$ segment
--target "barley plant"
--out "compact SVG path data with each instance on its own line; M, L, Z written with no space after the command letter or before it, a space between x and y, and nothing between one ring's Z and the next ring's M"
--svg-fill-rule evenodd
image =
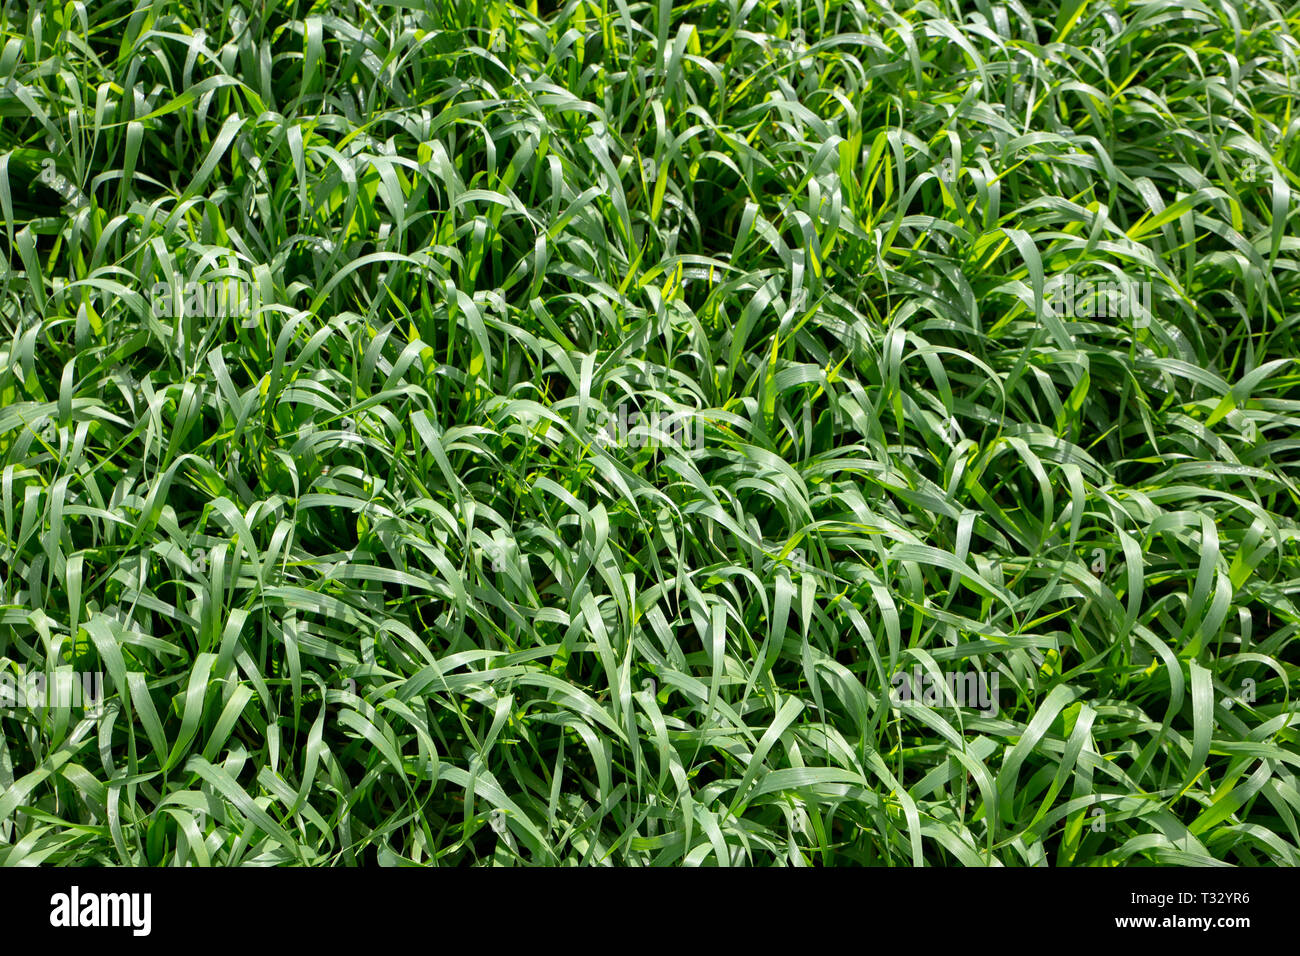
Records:
M0 0L0 830L0 862L10 865L1294 865L1300 862L1300 367L1300 7L1261 0Z

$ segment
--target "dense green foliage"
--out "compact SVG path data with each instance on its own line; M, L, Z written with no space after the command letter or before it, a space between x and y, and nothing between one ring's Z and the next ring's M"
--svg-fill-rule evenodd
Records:
M0 17L0 212L8 268L0 288L0 671L10 683L102 672L99 708L55 695L0 711L0 863L15 864L533 864L1100 865L1300 863L1297 655L1300 278L1296 12L1263 0L1030 3L825 0L585 0L517 6L501 0L18 0ZM947 693L906 696L900 674L947 681ZM246 310L208 295L237 288Z

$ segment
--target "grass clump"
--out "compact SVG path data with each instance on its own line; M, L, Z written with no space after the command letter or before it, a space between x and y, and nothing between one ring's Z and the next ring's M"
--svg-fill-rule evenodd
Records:
M0 649L0 863L14 864L1295 865L1300 859L1297 723L1297 425L1300 421L1295 12L1268 2L704 2L430 3L31 0L2 6L0 204L8 268L0 290Z

